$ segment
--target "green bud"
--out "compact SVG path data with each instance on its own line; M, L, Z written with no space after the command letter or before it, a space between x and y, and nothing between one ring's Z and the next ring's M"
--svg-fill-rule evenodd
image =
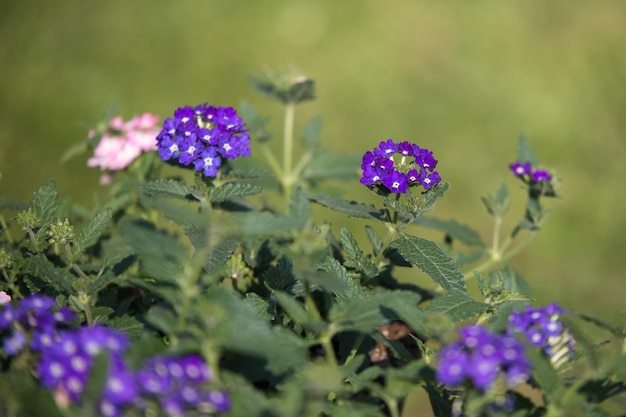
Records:
M315 81L303 75L293 68L289 68L283 71L278 71L267 68L260 74L252 77L251 81L254 88L263 94L271 98L278 100L285 104L296 104L315 99Z
M0 269L8 269L12 267L13 263L13 259L10 254L7 253L5 249L1 249L0 252Z
M22 230L26 231L33 230L39 226L41 221L31 208L21 212L17 215L15 219L18 224L22 226Z
M70 224L67 218L63 221L59 220L54 224L51 225L49 231L48 229L48 234L52 243L67 244L73 242L75 237L73 228Z

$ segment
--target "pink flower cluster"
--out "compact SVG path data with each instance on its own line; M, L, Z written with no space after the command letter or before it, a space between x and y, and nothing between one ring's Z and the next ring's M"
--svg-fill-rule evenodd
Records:
M158 117L149 113L145 113L141 115L133 117L130 121L126 122L119 116L110 120L106 130L103 134L101 139L94 151L94 156L87 161L88 167L97 167L103 170L108 170L115 171L124 169L128 166L143 152L156 150L156 137L160 131L160 126L157 126L159 121ZM89 131L90 138L95 135L95 131Z

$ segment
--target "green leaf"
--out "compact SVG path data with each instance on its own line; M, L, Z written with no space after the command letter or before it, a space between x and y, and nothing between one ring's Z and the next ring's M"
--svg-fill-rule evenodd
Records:
M358 281L349 277L345 268L339 261L329 256L317 267L325 271L333 274L334 280L326 284L321 284L318 282L311 282L321 286L325 289L333 292L336 296L345 299L349 299L365 295L365 290Z
M176 237L158 229L152 224L142 220L129 218L123 218L119 224L120 233L125 242L137 253L141 260L141 269L147 276L156 280L168 283L176 283L182 271L183 266L188 258L188 249L182 246Z
M76 143L72 145L64 151L59 160L59 164L63 164L73 158L84 153L89 149L87 141L82 141Z
M74 279L67 271L57 268L48 260L37 256L32 256L22 260L21 265L21 272L38 278L47 283L58 291L68 294L72 292L72 283Z
M510 265L507 265L503 268L492 272L491 277L492 283L498 279L502 280L505 289L514 292L530 297L532 290L531 286L526 281L521 274Z
M274 176L273 172L263 169L253 168L251 169L233 169L228 171L221 176L222 180L227 181L249 180L254 179Z
M32 204L33 212L40 221L40 227L45 228L50 225L55 219L55 214L57 207L57 188L53 180L49 180L42 185L34 194Z
M269 301L261 297L256 293L250 292L245 295L245 299L246 303L250 305L254 310L256 314L262 317L267 320L272 320L274 317L273 308Z
M351 217L361 218L365 219L374 220L381 222L384 221L384 211L380 209L377 209L373 206L345 200L325 195L316 195L314 196L310 196L309 199L332 210L344 213Z
M428 315L437 314L443 314L448 316L454 323L466 320L486 312L492 307L488 304L482 303L475 300L463 292L454 291L440 297L435 298L424 310Z
M484 247L486 246L479 234L468 226L457 222L456 220L442 220L430 217L420 217L413 222L421 226L438 230L443 231L452 238L459 241L468 246L475 246Z
M145 320L152 326L167 335L175 334L178 329L178 320L173 310L167 306L158 304L152 306L149 311L145 315Z
M382 240L379 236L374 229L369 226L365 226L365 231L368 239L371 245L375 255L377 255L381 249L383 245L383 241Z
M77 236L76 239L74 254L75 259L89 248L95 245L106 227L110 223L112 216L112 209L107 208L95 214L89 222L81 230Z
M456 291L467 292L466 284L463 276L453 259L444 253L434 242L414 236L405 236L391 243L391 247L396 249L404 259L421 270L426 273L437 283L443 288L448 291Z
M193 187L186 184L184 182L171 179L162 179L150 182L149 182L140 186L141 190L147 195L153 197L170 198L174 198L186 200L195 200Z
M352 178L357 178L360 174L360 170L361 156L353 154L340 153L335 151L323 150L319 150L307 165L300 176L304 179L311 181L317 181L327 179Z
M378 275L378 269L371 260L366 257L361 249L352 233L345 228L340 229L340 239L347 258L344 264L347 267L355 268L369 278Z
M292 320L310 330L319 331L325 327L325 322L315 318L296 298L281 291L276 291L273 295L276 299L278 303Z
M259 186L250 184L246 184L231 182L232 183L227 183L212 190L210 194L210 201L214 203L221 202L237 197L241 197L258 194L262 192L263 188Z
M304 127L303 135L303 139L304 145L308 148L312 148L316 147L319 142L320 135L322 130L323 120L321 116L313 116Z
M82 401L92 406L90 408L96 407L100 400L106 384L110 364L109 357L109 353L105 351L101 351L92 359L92 363L89 372L89 376L84 391Z
M211 253L204 266L205 271L209 273L219 266L224 264L228 260L235 250L239 245L239 240L232 238L228 238L221 241L215 245L211 249Z
M309 201L305 192L301 187L297 187L292 193L290 197L289 206L289 216L300 222L304 223L311 217L312 213Z
M415 216L421 216L434 206L436 202L444 196L450 187L449 183L442 182L437 184L421 194L417 202L417 208L415 211Z
M535 346L528 346L525 351L528 358L531 362L532 366L532 374L533 380L543 395L545 395L550 403L554 402L558 403L559 396L563 392L564 386L563 382L546 357Z
M251 214L243 214L234 216L234 224L240 234L244 236L265 235L274 235L302 228L305 224L300 220L289 216L281 215L276 215L268 213L253 213Z
M508 211L510 202L508 189L504 183L502 183L494 195L489 194L487 197L482 197L482 200L489 212L491 214L496 217L503 217L506 213Z
M517 160L522 163L526 162L530 162L533 167L535 167L538 165L538 161L532 149L530 144L526 138L522 135L520 135L518 143L517 156Z

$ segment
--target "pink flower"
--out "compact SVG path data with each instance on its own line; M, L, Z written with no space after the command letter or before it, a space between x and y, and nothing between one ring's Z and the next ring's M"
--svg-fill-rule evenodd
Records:
M11 300L11 296L4 291L0 291L0 305L8 304Z
M94 151L94 156L87 161L88 167L95 167L105 170L122 170L129 166L132 162L144 152L156 150L156 137L160 130L158 126L158 117L149 113L145 113L141 115L133 117L130 121L126 122L119 116L112 119L109 122L107 131L103 133L102 137L98 145ZM89 131L89 136L93 137L93 132ZM100 182L104 184L109 183L105 180Z

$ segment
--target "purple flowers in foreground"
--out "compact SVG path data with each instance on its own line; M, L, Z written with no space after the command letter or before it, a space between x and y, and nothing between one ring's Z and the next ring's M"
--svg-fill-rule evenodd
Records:
M107 354L109 364L105 385L98 404L98 412L105 417L118 417L127 408L147 409L150 403L157 403L168 417L185 416L188 409L200 409L215 412L224 412L230 408L230 399L226 392L206 389L204 385L212 380L211 370L200 356L192 355L180 357L162 356L149 359L139 371L133 371L128 368L122 356L130 343L127 336L112 329L99 325L74 329L61 329L73 319L75 314L67 308L55 309L55 300L41 295L32 295L23 299L17 307L6 303L0 312L0 334L3 338L3 347L6 354L14 356L20 353L26 345L28 331L32 333L30 345L32 350L41 353L36 370L42 384L53 392L58 405L65 407L81 401L91 373L96 355Z
M176 109L173 118L168 118L164 121L162 129L157 138L157 146L159 155L162 160L176 160L182 165L187 166L192 165L194 170L201 172L208 177L215 177L222 162L222 158L235 159L240 156L250 156L250 142L249 135L242 120L232 107L217 107L204 104L193 107L188 106Z
M548 171L544 170L537 169L533 169L530 162L523 162L517 161L509 165L509 169L512 171L515 176L525 180L529 180L535 183L538 183L542 181L550 182L552 179L552 175Z
M365 185L370 186L382 185L390 192L398 194L406 193L409 187L420 185L427 190L436 184L441 180L438 172L434 170L438 162L434 157L431 151L425 148L421 148L417 145L407 142L395 143L392 139L380 142L379 147L364 154L361 167L363 174L360 182Z
M509 318L509 327L511 332L516 331L524 335L529 343L540 348L545 355L549 358L553 365L557 368L568 360L572 358L574 351L574 338L559 319L561 314L566 311L554 303L538 309L527 306L523 311L513 312Z
M524 354L524 345L513 336L495 334L481 326L477 325L465 326L459 330L460 339L448 345L441 350L436 377L440 383L454 386L469 382L475 387L481 390L488 390L494 383L499 375L504 373L506 384L511 387L528 379L531 367L530 363Z

